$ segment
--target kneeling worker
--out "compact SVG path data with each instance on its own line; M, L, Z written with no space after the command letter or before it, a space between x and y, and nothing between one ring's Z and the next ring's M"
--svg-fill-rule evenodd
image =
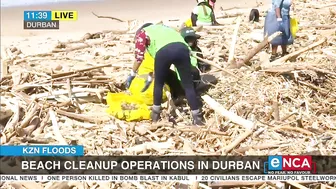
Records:
M182 85L185 91L187 100L192 112L193 124L198 125L204 125L201 110L201 104L200 99L197 95L193 83L190 62L190 50L183 38L177 31L172 28L162 25L145 24L136 31L136 48L135 52L137 61L134 64L130 74L127 80L127 86L129 86L134 78L143 59L146 49L154 59L154 76L155 80L154 85L154 94L153 105L151 113L151 119L155 122L160 119L162 95L163 95L162 90L165 82L167 78L167 74L172 64L176 67L181 77Z
M201 50L198 46L198 40L201 36L195 33L197 32L192 28L190 27L184 27L186 28L182 28L180 32L185 41L189 46L193 52L197 52L197 56L198 56L203 59L203 55ZM210 65L202 62L195 58L195 57L192 56L190 57L191 61L191 67L193 78L195 88L196 90L201 79L200 75L200 71L203 72L205 72L211 69ZM180 80L180 77L177 69L175 67L175 70L177 74L178 79Z
M219 25L219 24L216 20L215 16L214 11L211 6L208 2L207 0L197 0L198 4L197 5L192 12L191 17L192 26L206 26Z
M191 27L184 27L186 28L182 28L180 32L185 41L190 47L193 52L197 52L197 56L201 58L203 58L202 50L199 48L198 44L198 40L199 38L200 40L201 36L195 33L197 32ZM194 57L192 57L191 62L194 67L198 67L201 72L205 72L210 70L211 66L208 64L200 61Z
M175 102L175 103L179 103L181 99L185 94L185 93L182 86L181 85L181 79L178 71L175 66L174 72L170 71L169 73L169 77L167 79L167 83L170 87L172 89L171 91L172 97ZM197 41L201 36L195 33L197 32L193 29L194 28L189 27L185 27L180 30L181 35L184 39L187 44L188 44L192 51L197 52L197 56L203 58L203 55L201 54L201 50L197 45ZM195 57L191 56L190 57L191 62L190 66L192 74L193 82L197 93L197 89L199 85L201 79L200 75L200 71L204 72L210 69L209 65L199 62Z

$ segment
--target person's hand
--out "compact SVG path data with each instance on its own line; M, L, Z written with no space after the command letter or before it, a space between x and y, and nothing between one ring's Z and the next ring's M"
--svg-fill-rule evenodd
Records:
M149 73L147 80L145 81L145 85L143 89L142 88L141 92L145 92L149 87L152 82L153 79L152 76L153 78L152 73Z
M277 18L277 20L279 31L284 32L285 31L282 18Z
M126 88L127 90L130 86L132 82L136 75L136 74L132 69L131 72L126 81Z
M208 64L203 62L198 62L198 66L199 70L203 73L208 71L211 70L211 65Z

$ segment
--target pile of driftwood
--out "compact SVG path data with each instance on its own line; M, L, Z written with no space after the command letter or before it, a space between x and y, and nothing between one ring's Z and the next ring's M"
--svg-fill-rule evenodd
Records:
M259 155L292 154L331 155L336 154L336 15L335 4L330 1L318 4L308 0L295 3L296 16L300 22L300 29L294 44L288 49L291 53L273 62L269 62L268 42L276 35L263 37L261 33L263 26L263 19L258 23L247 23L248 10L223 10L221 22L224 26L204 27L196 28L202 36L199 43L207 60L213 67L210 73L218 77L219 82L203 95L205 116L207 124L204 128L191 126L187 106L175 108L179 116L174 124L165 119L155 125L145 121L137 123L130 123L118 120L106 114L105 96L108 91L119 92L124 90L123 83L132 64L134 32L131 27L124 31L105 31L93 34L86 34L81 39L55 43L53 48L50 52L28 55L18 46L7 48L2 55L0 89L1 100L0 129L1 144L75 144L84 145L86 155L127 155L144 154L167 155L178 154L201 155ZM63 188L170 188L177 183L85 183L81 182L43 183L2 183L4 188ZM230 187L286 188L290 186L298 188L328 188L335 187L335 183L270 183L254 182L248 183L226 182L206 185L199 183L180 183L179 187L208 188ZM164 23L174 25L170 22Z

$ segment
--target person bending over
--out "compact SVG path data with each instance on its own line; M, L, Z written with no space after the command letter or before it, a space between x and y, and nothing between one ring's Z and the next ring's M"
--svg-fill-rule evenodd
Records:
M191 14L191 19L193 27L194 26L204 26L219 25L219 24L216 20L213 8L212 7L209 3L208 0L200 0L196 1L198 2L197 6L194 8Z
M176 67L181 77L181 82L185 92L187 100L191 110L194 125L204 125L203 118L201 110L202 106L199 95L197 95L193 84L192 75L190 64L190 49L179 32L170 27L159 24L155 25L148 23L138 29L136 33L136 39L135 44L136 48L135 52L136 60L129 76L126 82L126 86L129 86L135 76L144 56L144 52L147 50L154 59L154 92L153 105L151 113L151 118L153 122L157 122L160 118L161 108L162 94L163 87L168 75L170 68L172 64Z

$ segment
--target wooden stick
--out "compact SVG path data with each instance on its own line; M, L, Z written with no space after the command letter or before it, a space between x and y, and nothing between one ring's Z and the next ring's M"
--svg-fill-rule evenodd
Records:
M126 22L118 18L109 16L100 16L96 14L93 12L91 13L98 18L106 18L119 21L120 22Z
M192 189L198 189L199 187L199 182L197 181L195 182L193 182L191 188Z
M90 47L95 45L99 45L104 43L107 41L95 41L97 42L89 43L85 43L78 46L62 49L58 48L55 48L53 51L52 49L52 53L68 52L66 53L73 51L82 49Z
M316 67L307 65L308 66L302 66L294 65L292 66L277 66L260 70L261 71L273 73L280 73L278 74L287 73L292 71L303 70L311 70L325 74L330 74L328 75L335 76L336 78L336 73L328 70L317 68Z
M322 94L326 96L329 95L335 97L336 97L336 94L335 94L330 91L328 91L322 88L316 86L312 84L301 81L298 81L298 83L302 84L318 91Z
M230 13L226 13L222 11L222 16L217 16L216 19L229 18L241 16L246 12L248 11L243 11L237 12L235 11Z
M11 111L8 107L2 108L4 107L1 107L0 112L0 122L1 122L11 117L13 114L12 109Z
M227 146L222 150L222 155L226 155L230 152L243 141L248 137L254 132L254 128L250 129L248 129L236 139L233 141Z
M170 105L171 110L169 110L169 112L171 111L175 111L175 112L179 118L183 119L183 117L181 113L176 107L173 100L172 101L171 93L167 90L166 89L166 94L168 101L169 107Z
M44 188L40 183L32 182L16 182L22 185L23 186L25 187L23 188L30 188L39 189L43 189Z
M300 184L293 181L287 181L285 182L299 189L310 189Z
M82 111L80 107L79 102L77 98L72 98L72 90L70 78L67 79L67 80L68 96L70 100L79 112L80 113L82 113Z
M61 90L57 91L53 91L51 94L48 92L37 94L32 95L31 98L32 99L36 99L43 98L51 96L56 96L68 94L68 90ZM80 93L84 92L95 93L101 93L109 91L110 90L105 89L101 89L85 88L73 88L72 91L72 93Z
M47 114L46 115L43 119L39 127L34 131L33 132L32 134L34 135L38 135L42 133L43 133L44 129L50 120L50 118L49 120L50 116L51 115Z
M305 129L299 127L283 126L279 126L271 129L272 130L286 130L295 131L299 132L308 136L312 136L313 134L313 133Z
M328 4L319 6L314 6L315 9L321 9L333 6L336 6L336 3L332 3Z
M221 115L227 118L231 121L237 124L241 125L247 129L253 129L254 125L254 123L239 116L234 113L227 110L212 98L210 96L206 95L205 94L202 98L210 107L212 109L219 113Z
M78 114L74 113L68 112L61 110L57 109L59 110L56 110L56 114L57 113L61 115L67 116L67 117L79 120L86 122L94 123L101 122L103 121L101 120L94 119L93 117L92 117L85 115Z
M1 62L1 70L0 74L1 72L0 77L1 79L6 77L8 74L8 66L11 60L4 60L2 61Z
M333 187L329 186L325 184L321 184L321 189L336 189Z
M255 181L257 182L240 181L236 182L238 181L219 181L221 182L217 182L209 184L210 187L212 188L217 187L215 188L220 187L228 187L232 186L236 187L239 186L239 187L246 186L254 186L261 185L265 182L259 182Z
M56 78L62 77L78 73L83 72L85 72L93 70L102 68L106 67L110 67L113 65L111 64L104 64L106 65L102 65L88 68L78 70L67 72L56 74L52 74L51 76L53 79Z
M10 119L7 123L3 131L4 134L6 130L10 129L14 129L17 124L18 124L20 117L20 109L19 102L16 100L13 101L14 105L15 106L10 106L12 107L11 109L13 113L12 117Z
M175 143L171 137L168 141L164 142L147 142L142 144L127 148L125 150L132 153L136 153L135 154L143 152L144 150L148 150L153 149L157 151L160 151L174 147Z
M59 128L57 121L56 116L53 110L51 108L49 111L49 114L52 124L53 131L57 141L60 143L58 144L64 145L68 145L68 144L61 134Z
M241 21L241 17L238 17L238 18L235 28L232 38L232 40L229 52L228 63L232 63L233 59L234 61L235 47L237 39L237 37Z
M281 32L277 32L275 33L268 37L269 36L265 36L264 40L255 47L250 51L249 52L243 60L244 61L238 62L236 63L238 64L232 64L231 63L230 68L238 68L238 69L245 65L250 66L251 66L251 63L249 63L250 60L264 48L274 39L280 35L281 35Z
M333 53L329 51L322 49L321 51L329 57L327 58L331 58L336 60L336 54ZM335 25L335 27L336 27L336 26Z
M265 145L256 146L252 146L242 147L236 150L233 151L240 153L243 153L249 150L249 149L262 150L272 148L277 148L282 146L282 144L263 144Z
M288 60L301 54L318 46L322 44L327 41L327 39L325 36L324 38L312 44L297 51L291 53L281 58L276 60L276 61L271 62L267 67L272 67L270 66L278 65L282 64Z
M25 116L25 117L22 121L19 127L17 128L21 129L26 128L24 127L28 126L29 123L38 111L39 106L38 105L34 103L33 105L32 103L32 108L30 110Z
M212 188L204 184L200 183L199 182L199 187L203 189L212 189ZM191 184L187 181L176 181L179 183L186 185L190 185Z
M234 78L238 79L240 78L236 76L236 75L229 71L224 69L218 65L212 62L205 59L203 59L199 57L196 55L191 55L193 56L197 59L214 67L215 67L220 70L232 76L232 77L236 77Z
M30 136L36 128L40 125L41 121L40 117L36 116L34 116L31 120L28 126L23 129L22 129L24 136Z
M331 29L336 28L336 26L334 25L307 25L303 27L307 28L305 27L310 28L316 28L327 29Z
M274 118L277 122L278 121L280 120L280 116L279 105L277 98L273 101L272 107L274 111L274 115L273 113L274 117Z
M334 72L329 71L324 69L317 68L313 66L309 66L308 64L307 69L315 70L313 71L320 72L326 74L328 74L336 77L336 73Z

